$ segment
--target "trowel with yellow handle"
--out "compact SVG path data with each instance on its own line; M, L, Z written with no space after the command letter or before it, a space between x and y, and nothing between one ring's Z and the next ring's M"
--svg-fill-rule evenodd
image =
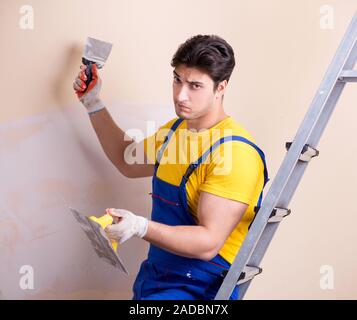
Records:
M94 216L88 217L80 213L76 210L72 208L69 208L75 218L79 223L85 233L91 242L94 249L98 256L102 258L115 267L117 267L123 271L127 274L129 274L125 267L117 252L118 243L115 241L108 238L104 230L107 226L113 223L113 218L110 214L106 214L98 218Z
M108 226L108 225L113 224L113 218L111 215L107 214L104 215L98 218L94 216L90 216L89 219L96 222L104 229ZM115 252L117 251L118 243L117 241L113 240L111 240L111 244Z

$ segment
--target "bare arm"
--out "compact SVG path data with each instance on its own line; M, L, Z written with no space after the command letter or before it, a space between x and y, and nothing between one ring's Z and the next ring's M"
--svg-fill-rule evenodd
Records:
M191 258L195 258L207 261L211 260L215 256L216 256L230 234L234 229L241 219L248 206L247 204L216 196L205 192L201 192L198 208L199 225L195 226L171 226L159 223L153 221L149 221L148 230L143 239L144 239L155 245L175 254Z
M105 107L99 96L101 85L101 80L97 72L97 68L95 64L91 65L92 71L92 79L87 88L85 82L87 79L85 72L86 66L82 65L80 68L81 70L73 83L73 87L79 99L86 108L89 114L90 120L105 154L118 170L125 176L130 178L152 176L154 169L154 165L150 164L146 164L147 162L145 155L142 164L131 164L127 162L124 155L127 148L130 144L135 149L135 141L129 137L118 127Z
M95 131L103 150L108 158L123 175L130 178L153 176L154 165L150 164L147 164L146 157L143 164L128 164L124 157L125 149L135 141L125 134L125 132L118 127L112 118L109 112L104 108L98 112L94 113L89 116L92 125Z

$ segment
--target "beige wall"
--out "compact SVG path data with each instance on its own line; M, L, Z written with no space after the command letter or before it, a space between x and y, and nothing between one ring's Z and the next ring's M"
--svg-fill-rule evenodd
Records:
M88 35L115 43L112 53L101 74L103 79L102 97L122 129L137 128L145 129L148 120L154 120L157 126L174 116L171 100L171 74L170 59L178 45L190 36L198 33L222 35L236 51L237 63L225 101L226 110L254 135L266 154L271 178L275 176L285 154L284 144L293 138L345 30L357 8L356 0L333 0L199 1L138 1L38 0L30 1L0 0L0 59L1 63L0 156L0 298L124 298L131 299L131 287L140 263L146 257L147 243L137 239L130 240L119 249L130 273L129 277L117 271L98 259L66 208L70 205L89 214L101 215L106 207L126 208L146 216L150 215L150 179L130 180L120 175L103 155L85 112L72 93L72 82L78 70L83 43ZM355 207L357 146L354 142L357 90L351 83L346 89L319 144L320 156L311 163L290 205L293 213L281 225L262 263L265 272L255 280L247 294L246 299L330 299L357 299L357 236L356 232L357 216ZM320 29L320 7L327 4L333 6L335 19L332 31ZM29 264L34 268L34 290L20 290L20 267ZM34 30L23 30L19 27L20 9L25 4L34 8ZM320 289L320 268L324 265L332 266L334 273L334 289L326 290Z

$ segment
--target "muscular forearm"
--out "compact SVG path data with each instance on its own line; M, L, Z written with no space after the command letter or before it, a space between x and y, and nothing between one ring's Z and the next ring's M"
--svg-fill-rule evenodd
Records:
M159 223L153 221L149 221L148 230L143 239L159 247L178 255L187 257L200 259L208 261L216 255L217 248L215 245L214 239L207 228L200 226L171 226Z
M102 147L105 153L112 163L118 168L121 173L125 175L125 169L127 166L124 159L124 151L128 144L134 141L128 137L116 124L109 113L106 108L90 115L90 120L99 140ZM126 140L123 138L126 137Z

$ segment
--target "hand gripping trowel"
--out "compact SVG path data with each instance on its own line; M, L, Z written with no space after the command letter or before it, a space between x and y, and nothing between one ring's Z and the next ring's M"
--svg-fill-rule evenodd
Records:
M108 214L106 214L101 217L97 218L93 216L88 217L80 213L76 210L72 208L69 208L72 213L81 226L87 236L91 242L94 249L99 257L105 259L109 263L115 267L117 267L123 271L128 274L127 270L116 252L118 243L108 238L104 230L106 226L113 223L113 217Z
M82 57L82 63L87 66L85 73L87 77L86 84L86 88L87 88L92 79L92 64L96 64L98 69L102 68L106 62L108 58L112 48L112 44L110 43L89 37L87 37Z

